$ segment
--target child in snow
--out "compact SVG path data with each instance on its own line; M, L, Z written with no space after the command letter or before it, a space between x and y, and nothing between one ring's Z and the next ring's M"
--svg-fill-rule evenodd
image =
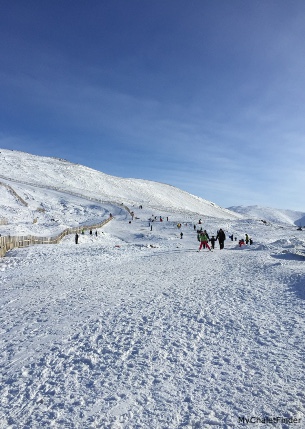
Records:
M214 235L213 235L211 239L210 240L212 249L214 249L216 239Z
M209 236L206 230L203 231L203 232L206 236L207 237L207 241L209 241ZM204 247L205 249L205 246Z
M198 251L200 251L202 248L203 246L204 248L207 247L211 252L211 249L208 243L208 239L206 235L202 232L200 235L200 246Z
M240 239L242 240L239 240L239 247L243 247L241 246L245 244L245 243L244 239Z

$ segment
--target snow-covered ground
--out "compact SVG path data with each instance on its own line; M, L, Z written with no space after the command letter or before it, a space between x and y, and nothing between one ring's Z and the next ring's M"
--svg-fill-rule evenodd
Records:
M0 225L0 234L21 233L52 234L61 228L99 221L113 213L114 219L92 236L87 232L79 237L79 245L75 244L73 235L67 236L57 245L42 245L13 250L0 260L1 319L0 332L0 373L1 379L0 428L23 429L57 428L146 429L237 428L247 425L246 420L255 428L305 428L305 375L304 371L305 291L305 231L297 231L296 225L276 221L264 223L259 219L235 218L220 210L217 217L205 214L199 210L193 213L189 209L189 198L181 191L179 202L156 208L158 198L139 209L142 199L134 200L135 221L119 204L97 202L47 188L45 182L32 186L21 183L25 179L21 173L14 179L20 182L7 181L28 204L27 208L3 186L1 216L9 220L8 225ZM198 244L194 225L205 228L211 236L221 227L226 233L225 249L197 252ZM247 232L253 240L253 245L239 247L238 242ZM273 426L265 419L277 419ZM32 220L37 214L39 220L34 225ZM157 218L153 223L148 222L152 216ZM203 224L198 226L200 212ZM46 210L36 212L37 206ZM228 238L232 233L237 241ZM127 195L125 187L120 194Z

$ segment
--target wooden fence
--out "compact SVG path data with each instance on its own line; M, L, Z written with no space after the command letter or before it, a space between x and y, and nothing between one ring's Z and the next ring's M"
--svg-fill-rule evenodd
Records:
M1 182L0 181L0 186L2 186L6 188L21 204L27 207L28 205L28 204L23 198L19 196L11 186L5 183Z
M110 221L114 217L110 217L99 224L82 226L72 228L68 228L58 235L53 237L40 237L28 235L29 236L0 236L0 257L3 257L10 250L17 247L25 247L37 244L57 244L64 236L85 230L100 228ZM87 196L77 192L70 191L52 186L33 184L29 182L24 182L8 178L0 174L1 178L17 183L24 184L44 189L45 188L70 195L75 196L102 204L112 204L120 207L126 210L131 215L132 213L130 209L122 203L118 203L117 201L107 201ZM12 187L0 181L0 185L1 185L7 188L23 205L28 206L28 204L14 191Z
M10 250L14 248L26 247L31 245L42 244L56 244L60 242L65 235L79 233L83 230L87 230L100 228L108 223L114 217L110 217L100 223L92 225L80 226L72 228L68 228L63 231L59 234L55 236L47 237L41 237L29 235L27 236L0 236L0 257L3 257Z

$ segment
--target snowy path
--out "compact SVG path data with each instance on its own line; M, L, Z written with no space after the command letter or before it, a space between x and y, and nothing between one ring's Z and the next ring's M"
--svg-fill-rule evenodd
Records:
M185 231L184 240L179 240L174 228L148 234L142 224L128 226L126 222L114 221L97 240L87 237L77 248L68 237L59 246L41 246L15 251L7 260L1 283L1 409L3 414L0 427L21 428L206 428L210 427L227 428L239 427L238 417L265 416L299 418L302 422L292 426L305 428L303 416L305 407L304 344L305 311L304 302L292 287L297 275L302 282L305 273L303 260L293 260L293 275L289 265L271 257L269 251L237 251L229 242L223 251L196 253L197 244L192 233ZM288 428L287 424L279 423L275 427ZM254 428L267 427L259 422ZM157 247L145 247L148 242Z

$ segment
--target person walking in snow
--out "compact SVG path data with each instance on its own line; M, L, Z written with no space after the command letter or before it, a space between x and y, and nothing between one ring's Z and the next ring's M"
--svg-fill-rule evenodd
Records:
M203 231L200 235L200 244L199 249L198 251L202 250L200 249L207 247L211 252L211 249L208 243L208 239L205 233Z
M212 249L214 249L215 245L215 241L216 241L214 234L210 240Z
M245 234L246 241L245 239L247 245L249 242L249 238L248 234Z
M75 235L75 244L78 244L78 240L79 236L77 232Z
M203 231L203 232L206 236L207 237L207 241L209 241L209 236L206 230ZM204 247L205 249L205 246Z
M220 249L224 249L224 242L226 238L224 231L221 229L219 229L216 239L217 241L218 239L219 243Z
M183 236L183 232L180 233L180 237L182 240Z

